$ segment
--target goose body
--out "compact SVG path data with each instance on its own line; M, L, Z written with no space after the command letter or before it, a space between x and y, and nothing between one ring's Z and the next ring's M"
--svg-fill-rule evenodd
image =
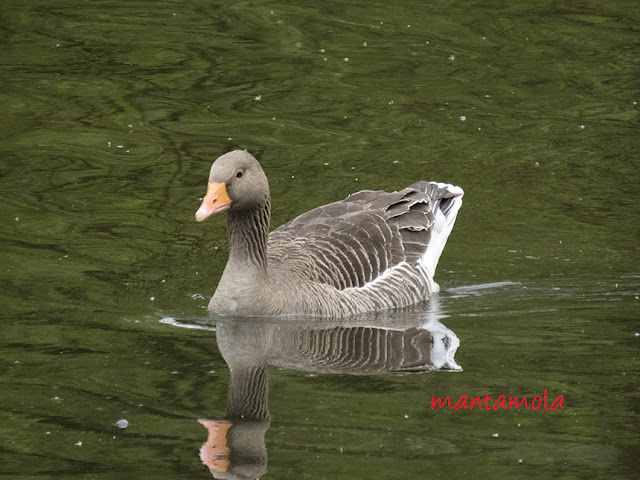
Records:
M462 202L463 189L444 183L420 181L398 192L360 191L343 200L316 208L299 216L269 233L270 199L267 179L258 161L246 151L232 151L218 158L212 165L207 193L195 217L199 222L215 213L228 210L229 243L229 259L208 309L218 314L252 316L309 315L328 317L342 317L366 312L403 307L423 301L439 289L433 278L436 266Z

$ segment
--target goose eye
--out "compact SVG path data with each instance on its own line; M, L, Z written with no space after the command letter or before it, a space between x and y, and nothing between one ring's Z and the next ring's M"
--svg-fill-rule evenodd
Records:
M235 178L241 178L243 175L243 170L241 169L237 171L235 176L237 177Z

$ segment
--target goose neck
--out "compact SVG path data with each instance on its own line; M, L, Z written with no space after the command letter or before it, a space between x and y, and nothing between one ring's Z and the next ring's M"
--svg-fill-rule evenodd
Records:
M234 212L230 211L228 217L230 251L229 254L229 262L237 266L244 266L262 270L266 275L267 257L266 253L269 230L270 214L270 206L268 201L266 205L252 209Z

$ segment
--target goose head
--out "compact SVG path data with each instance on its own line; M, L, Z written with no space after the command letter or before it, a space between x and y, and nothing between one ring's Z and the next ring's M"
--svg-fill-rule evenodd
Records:
M200 222L212 215L228 209L232 212L239 212L263 207L269 203L269 188L267 178L258 161L246 151L236 150L225 154L216 159L212 165L208 182L207 192L200 207L195 214L196 220Z

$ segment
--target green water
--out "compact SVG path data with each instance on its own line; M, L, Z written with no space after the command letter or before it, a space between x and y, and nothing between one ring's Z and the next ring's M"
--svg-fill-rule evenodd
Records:
M358 375L287 368L267 357L269 428L263 434L267 479L508 478L638 478L639 438L640 263L639 7L636 2L280 2L4 0L0 5L0 326L0 479L213 478L197 455L208 434L197 419L228 419L227 393L232 379L205 308L227 259L226 225L222 217L197 225L193 216L204 193L211 160L230 149L246 148L260 159L271 183L274 227L311 208L363 189L399 189L419 179L447 181L465 188L465 201L439 266L440 295L437 316L461 341L455 359L464 371ZM564 395L564 410L431 410L431 396L540 396L547 387L550 396ZM389 314L388 323L420 326L429 312L422 310Z

